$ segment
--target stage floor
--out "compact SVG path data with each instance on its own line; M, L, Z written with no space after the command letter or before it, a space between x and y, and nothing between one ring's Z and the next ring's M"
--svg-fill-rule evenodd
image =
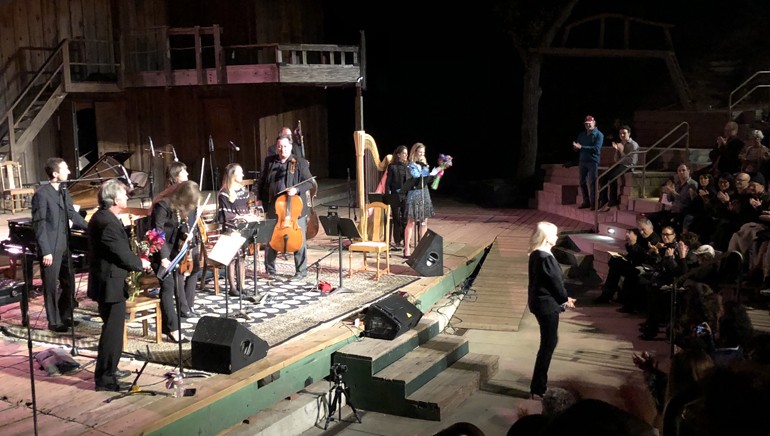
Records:
M191 378L186 380L186 385L197 389L196 396L172 400L163 396L171 391L166 389L167 373L175 369L175 365L148 363L138 383L144 390L155 390L163 395L136 395L107 402L116 394L93 391L93 368L95 349L79 349L75 358L82 366L78 373L50 377L35 365L34 381L38 431L42 434L80 434L87 433L110 434L159 432L167 425L188 415L204 411L211 404L229 395L238 396L285 368L311 358L316 353L328 352L355 338L361 332L353 326L353 317L366 306L360 305L347 313L326 321L269 349L267 357L230 375L216 374L206 378ZM436 199L437 216L430 220L429 227L444 238L444 275L439 277L422 277L405 264L405 259L395 252L391 255L391 271L394 275L412 277L412 281L398 290L408 293L412 300L430 302L428 296L433 288L444 286L453 273L481 254L502 233L514 231L522 235L529 233L536 222L545 219L553 221L563 230L582 231L585 224L566 218L531 210L485 209L448 200ZM3 335L0 339L0 393L5 399L0 430L5 434L33 433L32 381L26 340ZM327 256L337 244L337 239L326 236L321 228L318 236L309 242L308 263L319 261L323 271L337 271L338 255ZM55 347L71 350L70 335L62 335L57 343L33 341L32 354ZM14 323L19 308L17 303L0 307L0 322ZM142 368L143 360L127 358L119 366L135 373ZM294 272L290 258L279 267L279 272L290 276ZM0 237L7 235L7 215L0 215ZM346 251L343 255L343 286L347 276L348 256ZM359 269L362 256L356 255L353 266ZM374 284L373 270L369 280ZM425 312L431 307L419 307ZM326 213L319 207L319 214ZM519 245L527 242L519 239Z

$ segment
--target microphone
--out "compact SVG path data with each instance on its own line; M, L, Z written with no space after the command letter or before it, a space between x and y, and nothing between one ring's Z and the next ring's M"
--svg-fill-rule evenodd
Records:
M240 148L236 145L232 142L234 141L229 141L229 143L233 149L237 152L241 151L240 150Z
M148 135L150 149L152 157L156 157L156 156L152 139Z
M171 147L172 145L172 150L174 157L174 161L177 162L179 161L178 157L176 153L175 148L172 144Z
M214 145L212 136L210 135L209 134L208 144L209 148L209 152L212 152L213 154L214 149Z

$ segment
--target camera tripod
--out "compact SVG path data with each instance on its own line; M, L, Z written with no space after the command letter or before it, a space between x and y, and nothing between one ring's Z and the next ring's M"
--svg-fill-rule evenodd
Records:
M333 399L330 404L329 409L324 428L325 431L328 428L329 422L333 421L335 412L338 412L338 421L342 421L342 397L344 396L347 405L351 408L358 423L362 422L357 412L357 410L351 402L347 389L342 382L341 375L335 375L334 379L334 384L328 392L329 396Z

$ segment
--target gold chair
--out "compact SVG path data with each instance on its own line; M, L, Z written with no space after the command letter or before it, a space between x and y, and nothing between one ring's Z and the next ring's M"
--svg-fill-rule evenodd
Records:
M375 202L366 204L366 209L368 216L364 219L363 237L363 241L352 243L349 247L349 276L353 276L352 262L353 252L359 252L363 253L364 261L362 270L367 270L368 264L368 253L374 253L377 257L377 267L376 278L378 281L382 272L380 268L380 260L383 253L385 256L386 266L385 273L390 274L389 263L390 239L390 206L381 202Z
M2 202L4 210L11 210L12 214L18 210L22 210L26 208L27 201L27 197L33 195L35 191L34 188L24 186L22 179L20 163L13 161L0 162L0 189L2 192Z

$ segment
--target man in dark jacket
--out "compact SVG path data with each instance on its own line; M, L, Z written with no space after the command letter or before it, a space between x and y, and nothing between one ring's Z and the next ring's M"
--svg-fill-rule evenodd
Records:
M601 148L603 144L604 136L596 127L596 123L593 116L589 115L584 118L585 130L578 135L577 140L572 143L574 150L578 151L579 157L579 172L580 178L579 183L582 196L582 202L579 208L589 208L594 211L596 203L596 181L598 173L598 168L600 160Z
M51 183L42 185L35 193L32 199L32 225L35 233L43 285L45 306L49 330L57 332L65 332L74 325L72 314L73 289L71 285L72 273L69 261L70 252L67 237L69 224L83 229L87 228L87 223L74 209L71 197L61 183L66 182L70 172L67 164L62 158L49 158L44 167ZM57 278L61 286L61 291L58 290Z
M130 271L139 271L150 268L150 262L146 259L142 259L131 250L130 242L118 215L127 205L127 193L124 185L115 178L103 183L98 193L99 209L93 216L88 225L89 249L89 263L88 296L98 302L99 314L103 321L94 373L96 391L117 391L129 388L130 384L119 382L118 379L130 375L127 371L118 370L118 363L124 345L122 341L126 310L126 302L125 279Z
M277 154L273 156L268 156L265 160L258 184L259 200L258 205L266 205L265 209L267 218L276 218L275 204L279 193L293 199L306 199L306 193L313 185L308 161L292 154L292 142L287 138L283 137L278 139L277 148ZM303 280L307 274L307 262L305 233L307 224L308 208L307 202L303 202L301 212L297 221L301 231L302 243L300 249L294 253L296 272L292 280ZM266 248L265 263L267 273L272 276L276 275L275 262L278 251L268 244Z

